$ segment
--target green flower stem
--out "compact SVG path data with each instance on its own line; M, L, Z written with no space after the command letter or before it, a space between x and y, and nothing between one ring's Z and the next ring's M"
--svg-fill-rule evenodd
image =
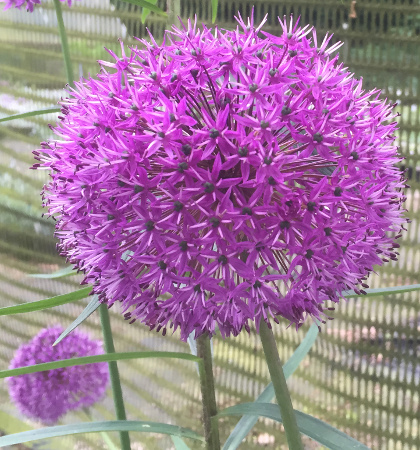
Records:
M196 340L197 346L197 356L201 358L199 365L199 371L203 410L203 418L206 446L207 450L220 450L220 441L217 420L213 420L211 419L217 415L217 409L215 393L213 372L212 363L211 345L209 336L206 334L201 336Z
M261 320L259 332L266 360L276 397L285 430L288 443L290 450L303 450L303 446L301 438L287 385L279 355L276 342L272 331L264 320Z
M117 363L116 360L108 363L109 366L110 378L117 420L126 420L126 415L121 385ZM114 345L111 328L109 314L106 304L102 304L99 308L104 344L105 353L115 353ZM121 431L120 436L121 450L131 450L129 434L125 431Z
M62 48L65 66L67 80L70 86L74 88L74 75L67 38L67 34L65 28L62 14L62 10L60 0L54 0L54 4L55 8L58 25L58 27Z

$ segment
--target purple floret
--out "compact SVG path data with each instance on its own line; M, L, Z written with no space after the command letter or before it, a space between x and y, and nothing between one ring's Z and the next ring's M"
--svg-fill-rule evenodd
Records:
M24 415L49 425L56 423L67 412L89 407L103 398L109 382L108 363L91 364L64 368L41 372L16 376L9 379L9 393L13 402ZM56 346L51 346L64 330L60 326L54 326L43 330L26 344L22 345L16 352L10 364L10 369L71 358L103 354L102 342L92 340L85 334L75 330Z
M11 8L15 8L20 9L24 6L28 12L33 12L35 4L36 5L41 4L41 0L0 0L0 3L5 3L4 10L10 9ZM72 4L72 0L59 0L62 2L67 2L69 8Z
M213 335L217 326L223 336L236 335L251 323L282 317L299 326L309 316L323 321L325 300L338 302L344 290L352 289L361 294L373 266L397 258L396 241L405 222L403 206L405 181L397 165L401 159L395 146L396 114L392 106L379 98L380 90L363 91L362 84L332 54L341 44L328 45L331 35L318 44L314 29L280 20L279 36L271 35L239 17L236 31L200 28L193 22L167 33L163 45L143 40L126 55L123 45L121 59L111 52L116 62L101 62L102 69L96 78L82 79L62 103L60 122L54 130L58 137L36 152L36 167L49 170L52 180L43 190L44 204L57 221L56 231L60 253L86 275L84 282L94 284L94 291L108 306L121 301L127 321L139 320L157 331L180 328L182 340L194 331L196 337L206 332Z

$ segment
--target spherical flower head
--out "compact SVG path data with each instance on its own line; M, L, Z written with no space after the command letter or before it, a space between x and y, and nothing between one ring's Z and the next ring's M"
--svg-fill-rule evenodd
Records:
M11 399L24 415L48 425L54 424L67 412L89 407L103 398L109 382L108 366L106 362L64 368L35 373L16 376L9 379L9 391ZM75 330L53 348L53 344L63 331L59 325L41 330L29 343L20 346L10 364L10 370L31 365L56 361L69 358L98 355L103 353L101 341L91 340L86 334Z
M15 8L20 9L24 6L28 12L33 12L35 4L36 5L41 4L41 0L0 0L0 3L5 3L4 10L6 10L11 8ZM59 0L62 2L67 2L69 8L72 4L72 0Z
M328 47L329 36L318 46L315 31L287 20L280 21L279 36L273 36L239 17L236 30L200 29L193 22L167 33L163 45L143 40L126 55L123 45L121 59L111 52L116 62L101 62L102 70L96 79L81 80L62 105L62 115L55 131L59 138L44 144L35 154L41 168L48 169L53 180L44 188L45 205L56 219L60 253L86 275L85 282L94 284L93 292L105 303L121 302L128 321L139 320L156 330L180 329L183 340L192 332L213 334L217 326L223 336L236 335L251 323L283 317L299 327L308 315L323 321L325 300L338 301L344 289L354 289L360 293L373 266L397 257L395 239L405 221L402 208L404 181L396 164L400 161L394 141L396 125L392 106L379 99L379 91L364 92L359 81L332 56L339 44Z

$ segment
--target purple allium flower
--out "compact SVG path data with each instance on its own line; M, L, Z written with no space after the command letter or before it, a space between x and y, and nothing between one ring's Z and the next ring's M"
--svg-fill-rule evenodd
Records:
M103 398L109 381L108 366L106 362L58 369L13 377L9 378L9 392L12 400L23 414L46 424L54 424L57 420L70 411L89 407ZM11 369L76 357L99 355L103 353L101 341L92 340L85 334L75 330L59 344L53 347L53 344L63 331L59 325L41 330L31 341L19 347L10 364Z
M28 12L33 12L34 8L34 6L41 3L41 1L39 0L0 0L0 3L5 3L4 11L11 8L15 8L20 9L24 6ZM72 3L73 0L59 0L62 2L67 2L68 6L71 7Z
M354 289L359 294L373 266L397 257L395 240L405 221L402 208L404 181L396 165L401 159L394 144L396 126L393 106L379 99L380 90L365 92L360 81L331 55L340 45L327 46L332 36L326 36L320 45L312 28L280 21L280 36L271 35L239 17L239 25L235 31L198 29L195 22L166 33L163 45L143 40L126 55L123 46L121 59L111 52L116 62L101 62L102 70L96 79L81 80L69 98L63 101L59 125L54 130L58 138L34 153L41 163L34 166L48 169L53 180L44 188L45 205L56 219L60 253L86 275L84 282L94 284L93 292L109 305L121 301L128 321L138 320L159 331L180 328L183 340L192 332L213 334L217 325L224 336L249 330L249 323L281 316L299 326L308 315L322 320L325 300L338 301L343 290Z

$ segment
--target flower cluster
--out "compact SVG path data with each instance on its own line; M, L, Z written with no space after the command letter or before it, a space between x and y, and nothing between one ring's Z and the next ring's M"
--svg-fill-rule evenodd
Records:
M28 12L33 12L35 4L36 5L41 4L41 0L0 0L0 3L5 3L4 11L11 8L15 8L20 9L24 6ZM67 2L69 8L72 4L72 0L59 0L62 2Z
M236 31L198 29L195 22L166 33L163 45L143 40L120 58L111 52L116 62L101 62L102 69L98 77L81 80L62 105L61 121L54 130L58 138L45 144L35 154L40 163L34 167L48 169L53 180L43 189L44 204L57 221L56 232L61 253L86 275L84 282L94 284L93 292L105 303L122 302L127 321L139 320L156 330L180 329L183 340L192 332L213 334L217 326L223 336L238 334L244 328L249 331L249 323L282 316L298 326L309 316L322 320L325 300L338 301L343 290L352 289L361 294L374 265L397 258L395 239L406 221L402 209L404 181L396 164L401 160L394 145L396 124L393 106L379 99L379 91L364 92L361 83L332 56L340 44L329 46L330 35L318 45L315 30L286 20L280 21L280 36L271 35L240 17Z
M107 388L109 378L107 362L64 368L41 372L16 376L9 379L9 392L12 400L23 414L46 424L53 424L67 412L88 407L102 399ZM59 344L53 348L53 344L63 331L62 327L56 326L41 330L30 342L21 346L16 352L10 365L11 369L76 357L99 355L103 353L101 341L93 341L86 335L76 330L69 335Z

